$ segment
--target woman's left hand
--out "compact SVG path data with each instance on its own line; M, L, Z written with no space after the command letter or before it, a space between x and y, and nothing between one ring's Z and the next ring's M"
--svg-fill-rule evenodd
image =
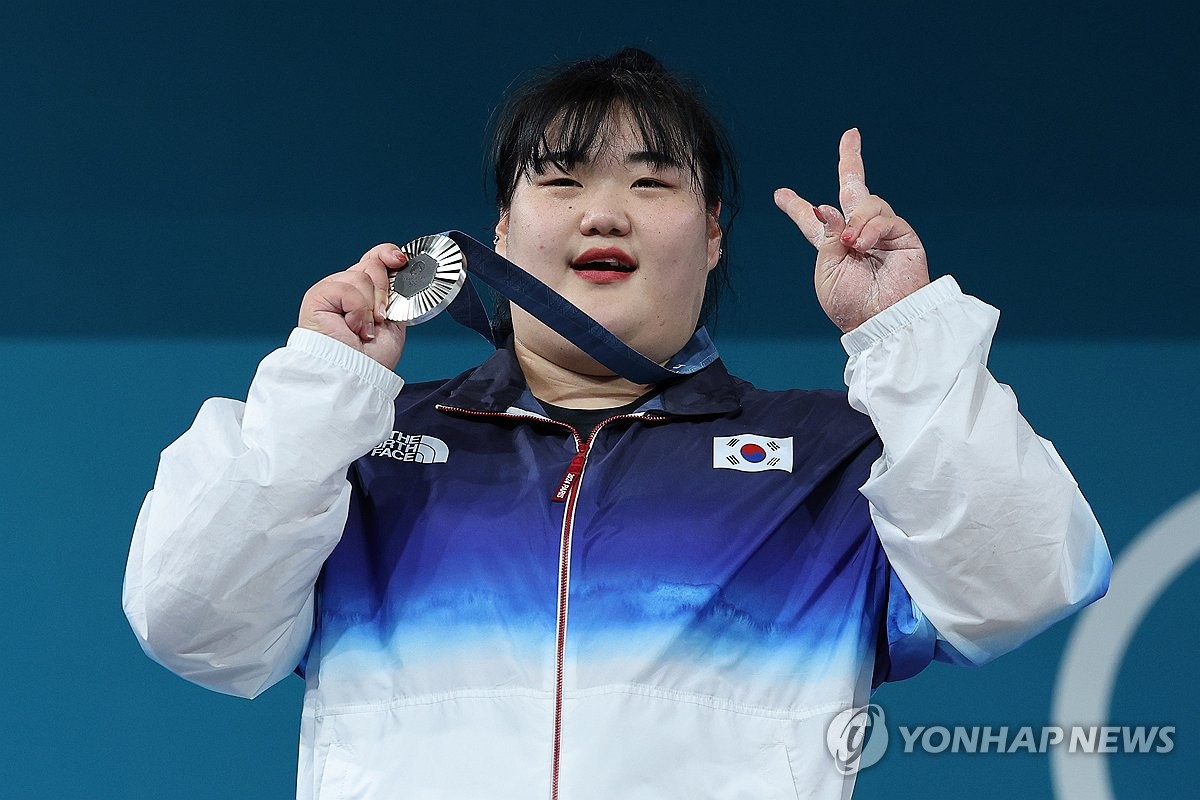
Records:
M774 197L777 206L788 215L817 250L814 281L818 298L826 314L844 332L849 332L866 320L929 282L925 250L912 227L895 213L883 199L870 193L865 184L860 135L856 128L843 133L839 147L840 209L830 205L814 206L787 187L776 190Z

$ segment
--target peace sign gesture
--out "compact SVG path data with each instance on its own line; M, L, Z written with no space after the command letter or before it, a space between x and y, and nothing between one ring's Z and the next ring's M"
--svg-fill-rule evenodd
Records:
M913 228L895 213L883 199L870 193L866 186L859 131L855 128L845 132L840 139L838 165L841 209L830 205L814 206L787 188L778 189L774 196L777 206L788 215L817 250L815 284L818 299L827 315L844 332L849 332L866 320L929 282L925 250Z

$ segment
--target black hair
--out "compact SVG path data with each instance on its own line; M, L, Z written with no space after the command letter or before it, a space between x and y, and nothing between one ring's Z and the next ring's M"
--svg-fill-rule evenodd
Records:
M663 160L658 166L677 166L690 172L708 210L714 214L720 206L719 223L723 232L721 257L709 276L698 325L714 316L719 294L731 288L728 276L729 231L740 204L736 163L728 136L701 99L701 90L670 73L658 60L641 49L625 48L610 57L591 59L545 69L513 90L493 120L490 139L489 162L494 176L496 205L502 214L509 208L519 180L530 172L542 174L552 163L569 169L593 156L617 114L628 113L645 150Z

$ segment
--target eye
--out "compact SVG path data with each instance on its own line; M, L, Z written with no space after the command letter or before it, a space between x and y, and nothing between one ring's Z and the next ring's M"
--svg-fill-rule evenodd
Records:
M641 178L634 182L633 186L637 188L669 188L669 184L656 178L648 178Z
M548 178L540 182L542 186L555 187L580 187L581 185L578 181L572 178L560 176L556 177Z

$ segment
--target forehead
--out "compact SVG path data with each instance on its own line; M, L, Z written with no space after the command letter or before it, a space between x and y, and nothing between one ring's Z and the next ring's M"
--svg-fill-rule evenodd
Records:
M646 114L636 114L626 106L615 106L606 110L602 116L596 113L597 109L565 109L552 118L538 138L524 166L540 172L548 165L571 166L606 161L623 164L646 164L659 167L692 165L696 161L682 132L672 128L661 120L648 118Z

